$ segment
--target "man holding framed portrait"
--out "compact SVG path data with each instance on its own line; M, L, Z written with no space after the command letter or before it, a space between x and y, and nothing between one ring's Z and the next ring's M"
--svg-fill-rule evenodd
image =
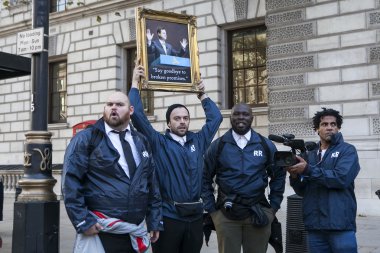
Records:
M154 129L145 114L139 94L138 85L139 79L144 77L146 71L142 65L137 65L134 70L131 89L129 93L131 104L135 109L131 119L135 128L146 136L152 148L153 157L157 165L157 176L163 201L163 221L164 231L160 232L160 237L157 242L152 244L154 253L199 253L203 243L203 203L201 199L201 184L203 172L203 155L214 137L223 119L218 107L204 92L204 84L201 80L196 87L201 91L198 95L206 116L206 122L198 133L189 131L190 117L189 112L185 105L179 104L174 104L168 107L166 114L166 119L168 128L164 135Z
M164 231L160 232L160 237L157 242L152 245L154 253L199 253L203 243L203 203L201 199L201 184L203 172L203 155L213 139L223 119L218 107L204 92L204 82L200 79L199 68L199 60L196 36L196 18L188 15L138 8L136 12L137 57L138 61L133 73L131 89L129 95L131 103L134 107L132 122L135 128L146 136L152 148L153 157L157 165L157 171L163 203L163 221ZM196 132L189 131L190 117L189 110L183 104L174 104L168 107L166 114L166 122L168 128L164 135L154 129L145 114L139 93L139 88L150 90L192 92L197 94L206 115L206 121L200 131ZM153 35L151 31L156 31L157 35Z

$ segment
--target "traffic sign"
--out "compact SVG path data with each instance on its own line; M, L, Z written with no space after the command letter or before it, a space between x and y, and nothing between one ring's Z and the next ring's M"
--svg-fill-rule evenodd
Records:
M36 53L42 52L44 48L44 36L43 27L23 32L18 33L17 38L17 55Z

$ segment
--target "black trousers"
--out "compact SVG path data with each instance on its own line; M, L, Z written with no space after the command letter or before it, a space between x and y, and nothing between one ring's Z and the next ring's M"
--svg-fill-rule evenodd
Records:
M156 253L199 253L202 247L203 241L203 219L201 218L198 220L191 222L187 222L163 217L164 225L164 231L160 231L159 240L155 243L152 244L153 252Z
M101 241L104 249L106 253L135 253L132 246L129 234L120 234L102 233L102 232L98 234Z

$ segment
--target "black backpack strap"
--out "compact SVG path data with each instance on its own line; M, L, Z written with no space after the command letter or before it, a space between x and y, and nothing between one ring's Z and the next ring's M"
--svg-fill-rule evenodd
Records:
M86 128L91 128L92 132L91 131L91 136L90 141L88 147L88 155L90 156L93 151L94 150L96 146L98 146L101 141L102 137L103 139L103 134L99 129L94 127L90 125Z
M267 159L266 164L265 162L265 167L268 167L269 166L271 161L270 156L270 150L268 145L265 139L262 135L258 133L259 136L261 141L261 145L263 146Z
M265 152L267 159L265 163L265 167L269 176L273 178L274 177L274 173L273 169L271 165L271 153L268 145L265 139L261 134L257 133L259 135L261 142L261 144Z
M220 138L215 141L219 143L215 144L217 145L216 158L217 161L224 147L225 143L222 139L222 137L220 137Z

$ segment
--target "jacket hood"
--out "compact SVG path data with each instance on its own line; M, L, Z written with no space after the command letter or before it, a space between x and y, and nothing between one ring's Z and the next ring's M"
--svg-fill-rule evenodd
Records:
M186 135L186 142L188 142L194 138L195 137L195 133L191 131L187 131L185 137ZM170 134L170 129L166 129L165 134L167 137L173 140L174 140Z
M105 132L104 120L103 117L99 119L93 126L94 127L104 132Z
M339 132L331 136L331 142L330 147L333 146L334 146L340 143L344 142L343 135L342 136L341 132ZM316 148L320 148L321 144L320 140L318 143L317 141L318 145Z
M339 133L334 134L331 139L331 145L335 145L344 141L343 138L343 134L342 136L341 132L337 132Z

